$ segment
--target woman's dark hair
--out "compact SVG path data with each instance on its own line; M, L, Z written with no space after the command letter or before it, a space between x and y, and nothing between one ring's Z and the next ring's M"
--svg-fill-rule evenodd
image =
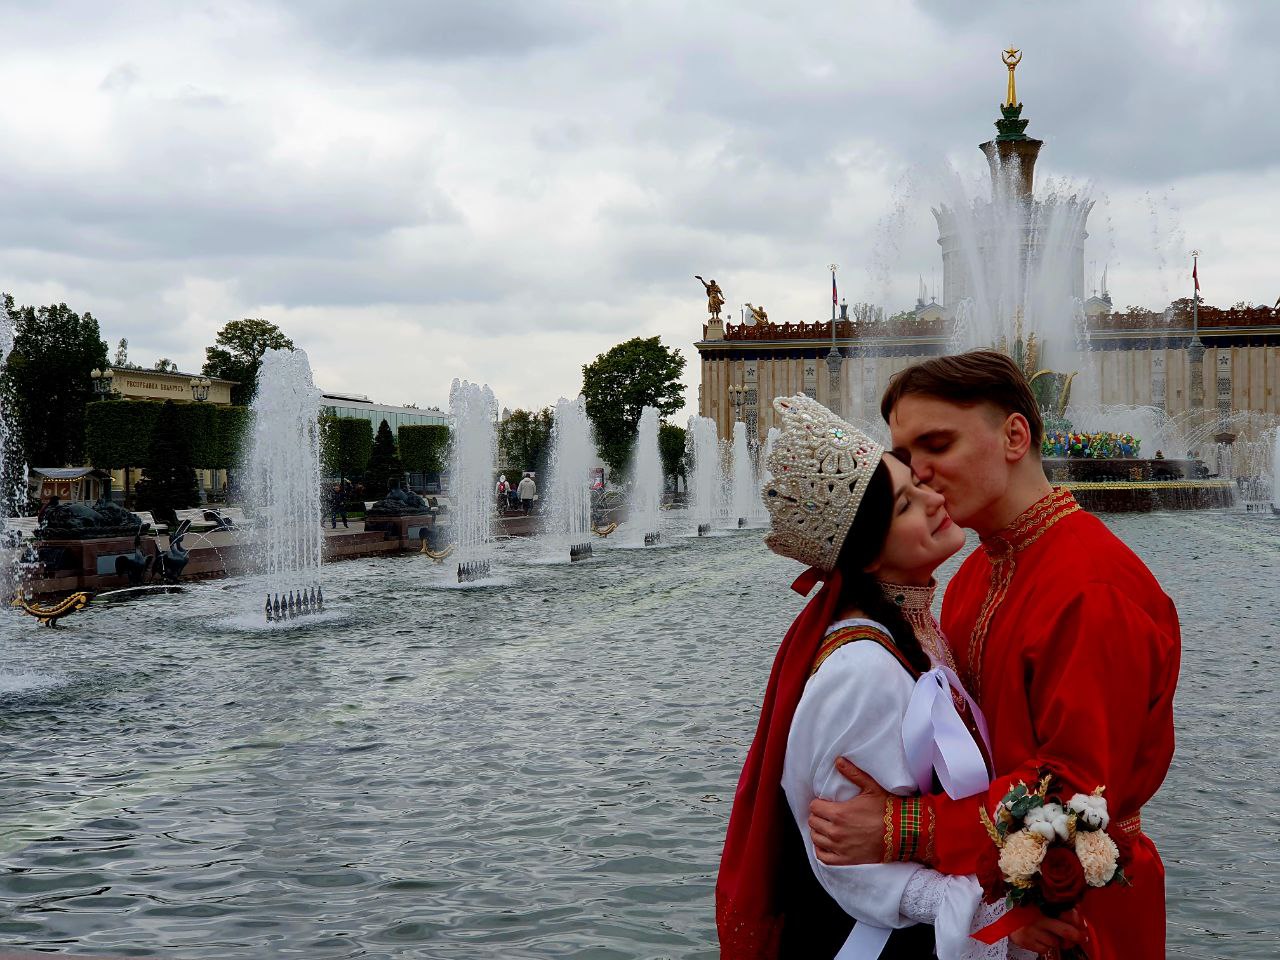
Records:
M877 621L888 629L897 648L916 669L922 673L930 669L931 663L898 605L886 597L874 575L864 570L880 556L886 542L893 515L894 501L892 482L888 468L882 460L873 471L854 521L844 541L836 562L836 568L840 570L843 582L839 604L840 609L854 607L862 611L867 618Z

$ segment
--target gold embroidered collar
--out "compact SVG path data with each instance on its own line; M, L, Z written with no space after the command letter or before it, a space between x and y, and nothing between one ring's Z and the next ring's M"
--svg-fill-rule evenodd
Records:
M1010 558L1032 544L1060 519L1081 510L1070 491L1056 486L1051 493L1037 501L1025 510L1006 528L981 540L981 544L993 563Z
M898 584L882 581L877 581L885 597L900 608L905 619L912 629L921 647L933 663L944 665L954 671L956 667L954 657L932 611L932 606L937 587L936 581L931 579L927 585L921 586Z
M922 611L931 611L937 588L937 581L932 579L925 586L896 584L885 581L877 581L886 598L903 609L904 613L914 613Z

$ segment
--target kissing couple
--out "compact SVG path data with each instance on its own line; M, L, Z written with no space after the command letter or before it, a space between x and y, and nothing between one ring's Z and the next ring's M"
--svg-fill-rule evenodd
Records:
M1181 654L1176 607L1138 557L1065 490L1051 486L1041 465L1042 417L1027 380L1008 357L989 350L926 360L895 375L880 404L892 436L892 453L805 395L776 399L783 427L768 464L769 548L810 568L792 586L803 595L823 584L791 626L775 657L756 732L737 787L716 887L717 928L724 960L780 958L986 958L1042 955L1145 960L1165 957L1164 868L1154 845L1143 831L1142 808L1162 784L1174 752L1173 701ZM981 540L947 585L940 626L932 614L936 569L965 545L965 527Z

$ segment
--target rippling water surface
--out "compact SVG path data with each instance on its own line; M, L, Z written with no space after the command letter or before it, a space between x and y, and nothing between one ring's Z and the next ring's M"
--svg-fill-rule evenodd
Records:
M802 601L786 588L800 568L765 551L758 531L678 540L683 520L671 515L667 548L631 551L608 545L586 564L546 564L531 541L501 545L492 583L461 589L425 558L403 557L329 565L324 571L334 616L300 629L258 630L253 585L218 581L130 605L94 606L55 632L6 616L0 629L0 944L48 951L201 957L440 957L714 958L712 886L730 801L776 645ZM1280 953L1275 759L1280 745L1272 712L1280 692L1272 667L1280 618L1280 521L1226 513L1111 517L1112 527L1142 555L1180 606L1185 649L1178 705L1179 748L1169 779L1143 816L1168 865L1171 956L1261 958Z

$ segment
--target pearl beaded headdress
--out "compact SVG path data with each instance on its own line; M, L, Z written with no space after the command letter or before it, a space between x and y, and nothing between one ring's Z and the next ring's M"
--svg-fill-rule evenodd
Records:
M883 447L806 395L776 398L772 403L782 420L781 432L766 463L771 476L762 491L771 519L771 528L765 539L766 545L776 553L827 571L833 568L864 495L872 473L881 461Z

